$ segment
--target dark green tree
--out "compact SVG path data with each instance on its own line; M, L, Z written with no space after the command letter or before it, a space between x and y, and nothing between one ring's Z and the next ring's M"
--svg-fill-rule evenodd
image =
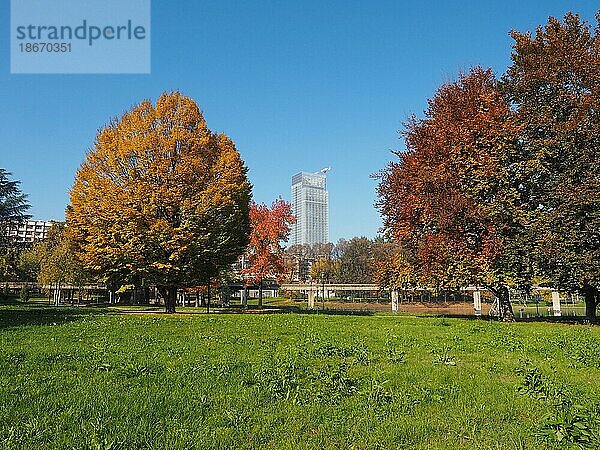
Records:
M27 200L27 195L23 193L20 188L20 181L10 179L11 173L0 167L0 279L13 279L17 277L18 271L17 269L18 263L19 248L11 242L9 242L8 234L11 227L20 222L28 220L31 216L27 214L30 206Z
M599 25L594 29L575 14L569 13L561 21L551 17L546 25L538 28L534 34L511 32L514 41L511 66L503 78L503 89L514 110L513 120L519 137L517 150L514 154L513 175L521 180L519 188L534 234L530 250L539 269L559 287L572 292L578 291L584 295L586 302L586 316L594 319L599 299L600 277L600 45Z
M0 225L5 226L10 223L28 220L31 216L26 214L30 207L27 201L27 195L21 192L19 185L20 181L9 179L11 173L0 167Z

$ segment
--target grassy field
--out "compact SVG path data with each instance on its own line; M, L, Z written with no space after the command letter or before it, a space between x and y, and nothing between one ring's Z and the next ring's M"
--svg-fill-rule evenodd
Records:
M23 448L123 449L236 448L488 448L492 449L561 448L573 440L596 449L600 406L600 327L543 323L503 324L489 321L394 315L262 314L189 314L175 315L124 313L102 309L11 305L0 307L0 449Z

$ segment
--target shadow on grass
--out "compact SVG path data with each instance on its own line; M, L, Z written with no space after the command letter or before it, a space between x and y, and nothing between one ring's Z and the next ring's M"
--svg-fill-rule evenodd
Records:
M600 325L600 317L593 321L589 321L585 316L560 316L556 317L552 316L540 316L538 317L521 318L516 317L514 322L521 323L550 323L573 324L583 324ZM463 314L426 314L420 313L418 314L414 314L415 317L424 318L441 318L458 319L474 321L488 321L499 322L498 318L493 317L486 315L479 316Z
M317 308L310 310L294 305L278 306L266 305L261 308L255 305L245 308L242 306L235 305L219 311L221 313L245 313L268 314L282 314L286 313L293 314L314 315L314 314L337 315L370 316L374 314L374 311L364 310L340 309L317 309Z
M597 325L600 323L598 318L591 321L584 316L562 316L558 317L548 316L540 316L542 317L519 318L516 319L517 322L525 322L529 323L534 322L558 323L569 324L584 324Z
M0 306L0 330L5 329L24 326L44 326L67 323L79 320L84 316L88 316L91 314L105 314L106 310L99 308L90 308L62 306L58 307L42 305L29 305L21 303L7 304L3 302Z
M341 309L326 309L325 310L321 309L307 310L303 310L299 313L306 314L317 314L330 315L353 316L372 316L376 313L375 311L365 310Z
M33 303L23 303L18 301L0 302L0 330L8 328L24 326L43 326L76 321L85 316L107 314L111 315L122 314L130 315L157 314L165 314L162 306L150 306L138 309L129 309L125 306L121 308L106 304L79 306L52 306L47 304ZM265 305L261 308L255 305L244 307L240 305L231 305L225 308L219 307L210 310L210 314L285 314L351 316L374 316L377 311L352 309L307 309L294 305ZM596 325L600 324L598 320L590 322L583 316L563 316L559 317L547 316L516 318L516 322L535 323L589 324ZM443 314L413 313L400 313L399 316L405 315L422 318L457 319L472 321L498 321L498 319L486 315L477 317L471 314ZM206 309L200 308L192 310L177 310L178 314L191 315L206 314Z

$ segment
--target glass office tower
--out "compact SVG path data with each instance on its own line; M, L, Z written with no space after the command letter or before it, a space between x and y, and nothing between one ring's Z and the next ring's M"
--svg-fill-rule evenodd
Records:
M301 172L292 176L292 185L291 189L292 197L292 211L298 220L292 227L290 239L290 245L301 244L306 244L325 243L329 242L329 228L328 193L326 189L326 171L329 169L316 173Z

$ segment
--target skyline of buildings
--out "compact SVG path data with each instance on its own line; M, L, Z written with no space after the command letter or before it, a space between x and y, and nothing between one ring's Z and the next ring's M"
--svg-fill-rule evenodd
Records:
M326 182L327 172L331 168L326 168L316 173L304 172L300 172L292 176L291 197L292 212L296 217L296 223L292 225L292 229L290 237L290 245L325 243L329 242L329 200Z

